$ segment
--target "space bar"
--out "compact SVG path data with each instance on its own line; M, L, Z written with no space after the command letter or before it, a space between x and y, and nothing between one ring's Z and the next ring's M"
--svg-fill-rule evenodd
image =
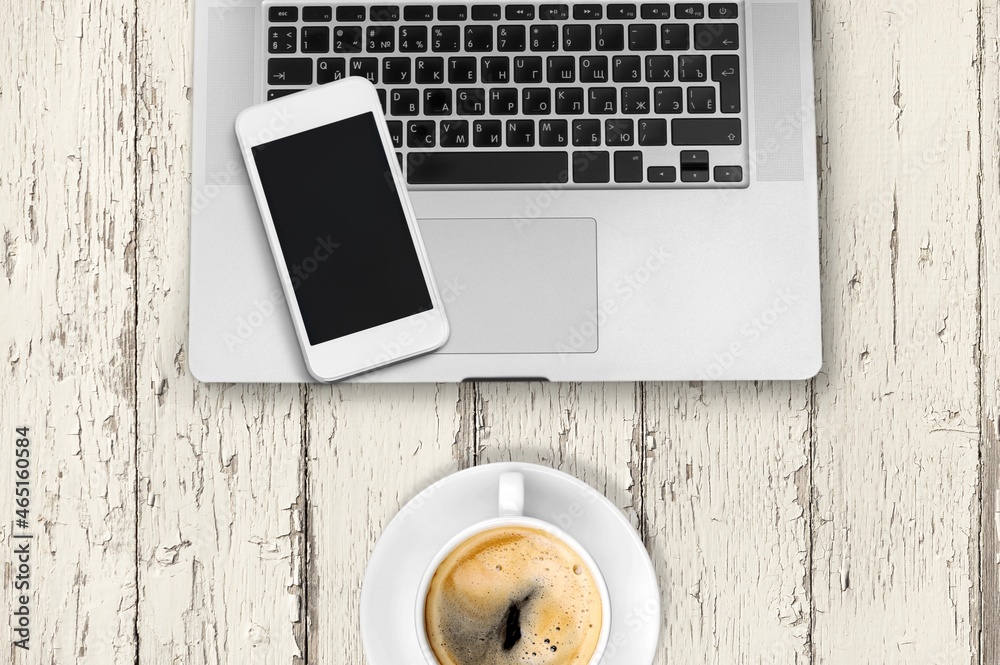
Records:
M430 152L408 153L407 158L408 184L525 184L538 183L568 183L568 153L559 151L505 152L456 152L452 153Z

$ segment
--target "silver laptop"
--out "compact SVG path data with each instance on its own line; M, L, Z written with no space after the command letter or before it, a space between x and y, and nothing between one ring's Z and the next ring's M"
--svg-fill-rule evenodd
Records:
M820 292L810 4L800 1L746 0L735 2L454 2L427 4L280 2L269 0L197 0L192 183L191 320L190 363L196 378L214 382L309 382L234 135L234 118L245 107L351 75L366 76L377 85L450 321L452 336L442 351L365 376L364 381L419 382L537 379L560 381L798 379L814 376L821 364Z

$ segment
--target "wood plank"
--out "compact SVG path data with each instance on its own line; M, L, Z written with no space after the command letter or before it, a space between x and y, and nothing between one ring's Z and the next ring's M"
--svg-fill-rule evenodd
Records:
M304 389L299 387L206 385L195 382L187 365L188 311L189 165L192 116L190 94L192 4L138 4L139 38L137 55L139 144L138 314L139 502L139 663L291 663L304 652L304 612L302 595L304 494Z
M13 612L13 473L14 427L30 426L33 478L28 532L33 536L30 652L4 644L4 662L134 663L135 577L135 356L134 159L133 10L116 1L96 0L90 3L6 3L6 28L0 36L0 126L8 155L0 162L0 209L4 210L0 337L6 356L6 379L0 383L0 415L2 443L0 546L5 551L0 607Z
M823 181L823 269L826 367L816 387L816 423L813 576L816 662L967 663L978 658L977 500L979 420L977 373L977 181L979 169L977 0L961 0L938 12L912 2L886 7L863 2L818 1L816 23Z
M982 373L980 383L982 394L981 421L982 442L980 471L981 485L980 538L981 602L979 616L981 663L987 665L1000 661L1000 228L996 225L1000 217L1000 9L995 3L981 2L980 7L981 24L980 43L980 125L982 145L981 161L979 230L980 238L981 330Z
M361 587L370 554L388 522L410 500L430 484L471 464L470 402L469 391L454 384L383 385L361 384L310 387L308 402L308 516L309 560L308 587L309 623L308 662L318 665L329 663L365 664L359 629L359 603Z
M809 383L800 382L775 384L646 384L645 421L648 432L645 509L650 533L649 542L665 597L663 635L658 663L810 663L809 634L811 607L808 584L809 558Z

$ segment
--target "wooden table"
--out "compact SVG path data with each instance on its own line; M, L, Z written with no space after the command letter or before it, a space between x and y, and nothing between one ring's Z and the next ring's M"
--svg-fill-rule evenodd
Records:
M502 460L528 460L562 469L598 487L628 515L647 543L660 578L665 611L659 663L864 663L1000 663L1000 544L998 530L1000 331L1000 25L996 1L814 0L826 363L816 380L800 383L354 386L334 387L203 385L191 379L186 360L192 37L192 2L18 0L6 4L0 48L0 124L5 148L0 167L3 231L0 501L4 608L15 607L13 559L14 427L29 426L33 467L32 650L16 663L364 663L357 624L359 587L373 545L391 516L426 484L467 466Z

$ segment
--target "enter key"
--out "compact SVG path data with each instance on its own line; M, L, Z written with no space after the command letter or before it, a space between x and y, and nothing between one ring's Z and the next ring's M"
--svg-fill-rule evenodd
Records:
M741 88L739 55L714 55L712 59L712 80L719 83L720 93L719 110L723 113L739 113L741 109Z

